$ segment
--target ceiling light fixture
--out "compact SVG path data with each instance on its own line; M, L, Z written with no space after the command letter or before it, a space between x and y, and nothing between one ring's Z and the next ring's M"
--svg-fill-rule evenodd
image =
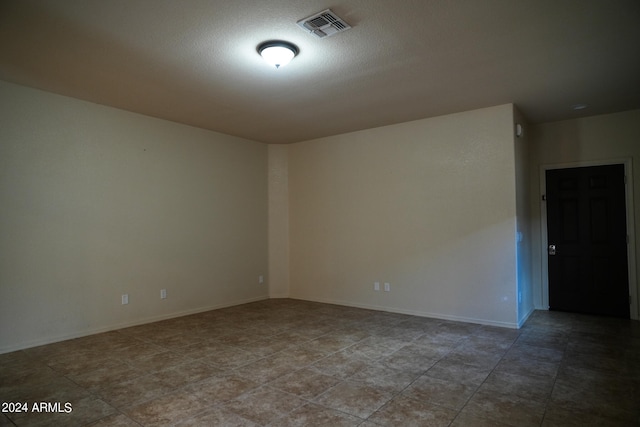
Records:
M258 53L270 64L278 68L285 66L299 53L299 49L291 43L283 41L268 41L259 45L257 48Z

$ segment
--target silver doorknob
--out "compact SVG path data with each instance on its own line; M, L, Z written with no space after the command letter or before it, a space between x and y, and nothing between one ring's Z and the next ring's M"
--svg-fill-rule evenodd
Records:
M551 245L548 246L548 254L551 255L556 255L556 245L551 244Z

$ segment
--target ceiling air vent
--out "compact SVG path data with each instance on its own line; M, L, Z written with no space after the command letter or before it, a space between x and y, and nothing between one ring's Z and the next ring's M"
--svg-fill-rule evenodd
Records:
M322 38L330 36L339 32L345 31L351 28L348 24L329 9L323 11L297 22L300 27L310 32L319 38Z

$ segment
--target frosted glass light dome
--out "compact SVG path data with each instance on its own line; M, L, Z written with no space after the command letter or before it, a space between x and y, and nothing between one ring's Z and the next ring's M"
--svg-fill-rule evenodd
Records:
M281 41L273 41L271 42L266 42L258 46L258 51L263 58L270 64L278 68L285 66L298 54L298 48L293 44Z

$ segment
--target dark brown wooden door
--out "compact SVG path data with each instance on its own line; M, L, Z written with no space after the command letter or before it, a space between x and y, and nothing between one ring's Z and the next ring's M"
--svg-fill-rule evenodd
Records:
M548 247L549 301L550 309L629 318L629 299L624 165L613 165L547 170L546 181Z

